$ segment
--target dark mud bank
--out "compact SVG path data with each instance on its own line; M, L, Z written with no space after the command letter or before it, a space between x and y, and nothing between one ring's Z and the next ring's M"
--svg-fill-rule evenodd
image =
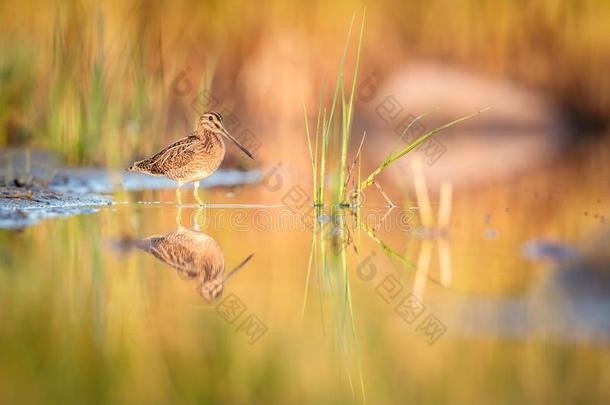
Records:
M110 198L95 194L77 194L54 190L46 186L31 184L24 185L17 182L10 184L0 181L0 228L11 229L19 229L36 224L43 219L51 217L66 216L96 212L96 207L109 205L113 202Z

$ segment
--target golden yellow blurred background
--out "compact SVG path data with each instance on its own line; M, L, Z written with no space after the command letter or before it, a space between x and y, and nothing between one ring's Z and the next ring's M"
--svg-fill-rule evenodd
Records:
M40 150L56 152L71 168L98 166L125 180L123 169L191 131L200 113L212 109L222 111L231 132L254 143L256 160L246 160L232 145L223 166L257 173L260 183L205 188L205 222L196 207L176 208L173 190L130 188L118 181L109 193L115 204L68 218L53 218L18 231L0 231L0 403L480 403L607 403L609 397L608 292L593 306L598 317L574 317L559 330L565 302L573 303L569 282L558 299L538 296L563 268L561 261L527 257L523 247L542 240L564 244L558 255L577 249L580 267L590 265L586 253L593 250L598 275L610 274L607 254L610 214L610 1L598 0L281 1L40 1L0 2L0 150ZM433 145L415 150L378 177L400 214L410 213L407 229L395 228L397 211L388 214L382 192L370 186L363 209L378 209L376 219L392 224L389 230L365 231L352 209L331 217L306 207L296 214L279 207L293 187L310 192L312 184L303 103L312 126L320 98L328 108L351 20L354 26L345 66L345 84L352 84L359 25L364 21L349 159L354 157L363 132L362 173L364 177L387 157L406 121L425 113L415 128L424 131L487 107L487 112L436 135ZM222 319L217 304L203 301L193 280L187 280L153 254L120 244L177 231L184 229L212 236L224 252L227 271L253 252L247 267L225 285L224 298L238 296L269 330L252 345L239 326ZM430 315L438 316L447 330L432 344L418 322L406 325L392 301L380 295L381 282L392 274L404 288L397 300L414 290ZM421 214L425 201L417 191L413 156L423 159L431 209L438 218L443 207L440 187L454 187L449 200L450 220L443 229L429 229ZM326 241L316 231L274 223L287 216L296 225L307 219L318 226L344 221ZM339 138L330 144L328 175L336 174ZM359 272L371 257L377 278L365 281Z
M234 112L244 128L249 128L264 144L262 158L294 159L292 151L305 148L300 100L315 104L325 79L327 88L335 75L349 20L355 12L359 19L365 9L367 16L361 67L361 78L374 71L381 82L389 82L404 68L424 60L462 69L475 75L520 84L554 101L561 116L575 132L598 132L607 126L610 113L610 41L609 37L610 5L604 0L566 1L428 1L332 2L307 2L261 1L255 5L234 1L177 1L169 3L148 1L112 1L102 2L69 0L46 2L4 2L0 7L0 145L52 148L62 153L72 162L122 167L134 157L140 157L192 129L198 111L216 102ZM460 90L458 83L442 90L449 96ZM420 113L417 105L410 107L413 114Z

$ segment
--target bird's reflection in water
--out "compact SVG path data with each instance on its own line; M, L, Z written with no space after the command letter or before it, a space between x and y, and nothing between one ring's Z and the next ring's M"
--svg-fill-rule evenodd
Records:
M253 255L251 254L239 264L229 273L225 275L225 257L219 244L210 236L198 230L197 218L201 213L200 208L195 216L195 229L189 229L178 225L178 229L163 235L155 235L132 241L132 245L152 255L177 271L182 278L197 281L197 292L210 303L222 297L225 283L249 262ZM177 223L181 217L181 208L179 208Z

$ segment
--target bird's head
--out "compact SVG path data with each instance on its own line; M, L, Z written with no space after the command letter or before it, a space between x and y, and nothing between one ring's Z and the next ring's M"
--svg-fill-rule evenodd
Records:
M252 159L255 159L248 149L243 145L234 137L227 131L223 124L224 119L222 115L217 112L212 111L201 115L198 124L197 128L198 132L211 132L215 134L221 135L232 141L248 156Z
M224 289L224 285L223 280L211 280L200 284L197 288L198 293L208 302L216 302L222 297Z

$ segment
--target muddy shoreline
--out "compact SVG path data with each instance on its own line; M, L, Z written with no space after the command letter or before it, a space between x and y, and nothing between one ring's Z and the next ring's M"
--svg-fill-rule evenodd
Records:
M65 167L50 153L42 151L5 150L0 152L0 168L4 169L0 174L0 229L21 229L34 225L47 218L93 213L101 207L114 204L110 194L118 190L135 191L134 190L176 188L176 183L170 179L117 170L112 170L90 167ZM212 176L200 182L203 187L232 186L258 183L263 175L259 170L246 171L220 169Z
M14 180L13 184L0 183L0 228L7 229L20 229L36 224L46 218L91 213L97 211L95 207L106 206L113 204L111 198L96 194L77 194L53 190L48 186L32 184L22 184Z

